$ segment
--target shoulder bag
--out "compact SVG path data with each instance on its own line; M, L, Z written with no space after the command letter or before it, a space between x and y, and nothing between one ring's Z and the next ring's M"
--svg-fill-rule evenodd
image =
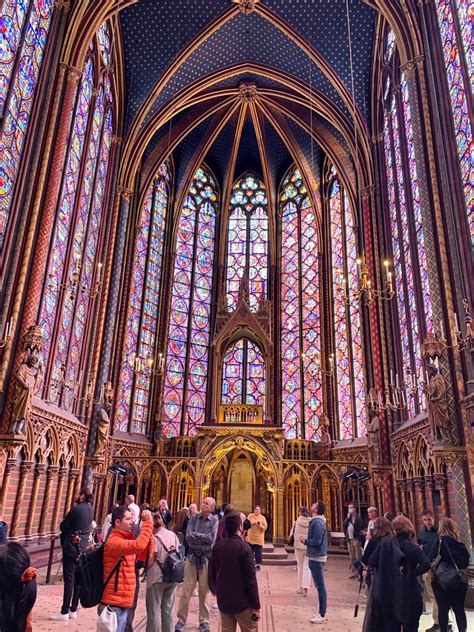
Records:
M461 575L452 555L446 542L444 542L446 549L451 560L451 564L441 558L441 550L442 542L440 538L439 541L438 554L433 563L432 569L432 580L437 583L445 590L456 589L461 579Z

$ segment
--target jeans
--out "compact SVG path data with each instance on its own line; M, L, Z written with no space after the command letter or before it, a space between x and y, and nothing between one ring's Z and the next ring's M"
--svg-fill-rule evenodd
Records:
M255 558L255 562L258 566L262 564L262 549L263 549L262 545L254 544L250 545L254 553Z
M327 604L327 594L325 585L324 580L324 563L309 559L308 564L312 575L313 581L316 587L318 592L319 604L319 613L323 618L326 614Z
M136 578L136 584L134 598L134 602L132 608L128 609L127 620L125 628L125 632L133 632L133 622L138 600L139 590L140 585L139 582L139 569L135 568Z
M453 610L459 632L467 632L467 620L464 606L466 595L468 588L468 584L464 582L460 582L458 586L454 589L446 590L442 588L437 582L433 582L432 586L438 607L439 624L441 632L446 632L448 627L448 620L450 607Z
M117 606L108 606L110 610L116 613L117 619L117 625L116 632L124 632L127 621L128 609ZM106 606L101 604L100 604L98 608L98 613L99 615Z
M75 557L63 553L63 602L61 610L61 614L68 614L70 610L75 611L77 610L79 599L79 587L75 581L75 572L77 565Z

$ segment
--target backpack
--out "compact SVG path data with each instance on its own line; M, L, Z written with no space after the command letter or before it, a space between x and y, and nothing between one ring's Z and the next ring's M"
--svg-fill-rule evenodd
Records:
M159 536L155 533L155 537L159 540L167 554L167 557L162 565L157 558L156 560L162 571L163 575L163 583L179 583L183 582L184 578L185 557L182 551L182 547L178 550L173 547L168 549Z
M75 580L79 587L79 597L82 607L87 608L95 607L100 603L104 589L115 574L115 592L118 592L118 580L119 570L124 557L120 557L117 563L110 573L105 582L103 582L103 571L104 565L103 561L104 551L104 545L92 550L80 554L75 575Z

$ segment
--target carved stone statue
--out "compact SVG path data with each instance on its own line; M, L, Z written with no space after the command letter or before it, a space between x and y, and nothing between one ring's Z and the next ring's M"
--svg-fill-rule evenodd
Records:
M382 456L380 436L380 419L376 412L373 408L369 408L369 419L367 427L367 443L370 459L372 463L378 464L382 462Z
M25 435L28 422L29 422L33 397L38 390L42 377L42 373L41 366L36 370L37 358L33 355L29 355L26 360L19 368L13 378L12 411L9 432L13 434Z
M323 414L320 420L321 435L321 445L327 452L331 447L332 442L329 427L330 429L330 424L329 417L325 414Z
M103 455L106 446L110 421L111 401L108 398L100 408L97 415L97 431L93 456L99 456Z
M444 443L451 442L451 438L450 425L448 413L447 390L446 382L444 378L438 371L435 365L429 363L428 368L428 375L429 381L427 386L428 414L431 432L434 443Z

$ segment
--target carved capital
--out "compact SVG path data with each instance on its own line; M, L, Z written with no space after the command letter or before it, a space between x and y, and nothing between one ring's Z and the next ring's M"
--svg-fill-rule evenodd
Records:
M72 66L68 66L66 72L66 81L69 83L76 85L78 84L82 76L82 71Z
M6 463L5 470L5 475L10 474L14 470L17 463L16 459L8 459Z
M407 62L402 66L400 68L403 74L406 79L411 78L415 75L417 66L415 60L410 60Z
M35 478L38 478L43 475L46 469L46 464L40 463L39 463L35 466L35 470L34 472Z
M122 142L122 137L119 136L114 134L112 137L112 144L120 145Z
M133 192L133 191L127 188L123 187L117 187L117 191L124 201L130 202Z
M240 12L246 15L250 15L255 9L256 4L260 1L258 0L231 0L233 4L237 4L240 11Z
M366 201L371 198L374 192L374 187L375 186L371 185L360 189L361 200Z
M54 5L56 9L61 10L67 13L70 12L71 8L71 4L70 0L54 0Z
M240 100L247 102L253 102L257 98L258 94L257 88L255 83L251 82L242 82L239 86L239 96Z
M20 469L21 475L25 475L29 473L31 470L34 464L33 462L23 462L20 467Z
M383 141L383 133L379 133L371 138L371 141L374 145Z

